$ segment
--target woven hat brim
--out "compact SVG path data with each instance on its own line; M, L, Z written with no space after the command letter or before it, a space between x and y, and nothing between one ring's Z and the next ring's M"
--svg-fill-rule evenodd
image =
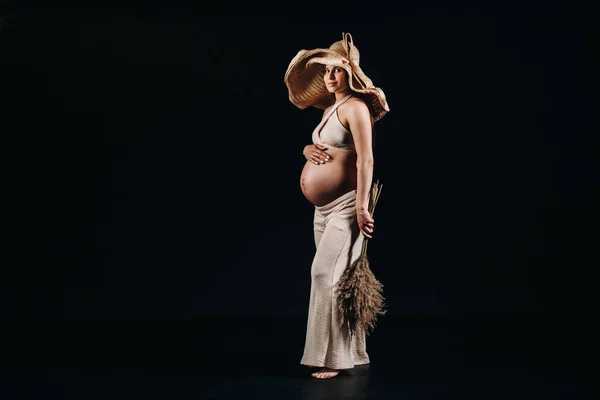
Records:
M349 85L352 90L362 95L368 106L375 121L379 120L390 110L383 90L374 86L372 82L358 65L351 66L347 58L336 52L329 49L316 49L312 50L301 50L291 61L284 77L284 81L288 89L290 101L299 108L303 109L313 106L320 109L325 109L335 103L335 96L327 91L323 78L325 70L325 65L336 65L345 69L349 77Z

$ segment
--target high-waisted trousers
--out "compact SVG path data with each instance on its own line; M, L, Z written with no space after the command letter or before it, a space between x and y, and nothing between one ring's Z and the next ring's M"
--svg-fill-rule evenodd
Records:
M365 332L360 330L351 338L346 327L340 327L338 306L336 298L336 285L346 268L359 257L364 238L359 229L356 218L356 191L352 190L323 206L316 206L314 216L314 235L316 250L311 269L311 287L304 352L300 364L337 369L347 369L370 362L366 349Z

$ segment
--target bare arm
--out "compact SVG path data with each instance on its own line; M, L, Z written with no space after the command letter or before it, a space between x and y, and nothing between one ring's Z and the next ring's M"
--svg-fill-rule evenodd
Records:
M357 101L347 104L346 114L349 127L352 133L357 154L357 189L356 208L358 223L361 230L366 237L371 237L374 222L368 211L369 194L373 178L374 160L372 145L372 128L370 115L368 107L362 102Z

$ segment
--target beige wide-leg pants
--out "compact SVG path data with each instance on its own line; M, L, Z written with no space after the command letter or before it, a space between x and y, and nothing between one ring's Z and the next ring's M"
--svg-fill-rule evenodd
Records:
M314 222L314 234L316 250L311 269L311 287L305 346L301 364L336 369L348 369L361 364L366 364L370 362L366 349L365 332L359 332L351 339L347 328L340 328L339 323L335 287L346 267L359 257L363 239L357 224L355 207L356 191L351 191L341 196L327 205L315 207Z

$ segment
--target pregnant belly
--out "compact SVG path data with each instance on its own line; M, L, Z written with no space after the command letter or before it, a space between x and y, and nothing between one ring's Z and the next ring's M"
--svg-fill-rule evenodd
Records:
M300 182L302 191L308 201L317 206L322 206L329 203L344 194L356 188L356 174L355 159L348 154L335 154L329 153L332 157L330 161L318 165L307 161L302 171Z

